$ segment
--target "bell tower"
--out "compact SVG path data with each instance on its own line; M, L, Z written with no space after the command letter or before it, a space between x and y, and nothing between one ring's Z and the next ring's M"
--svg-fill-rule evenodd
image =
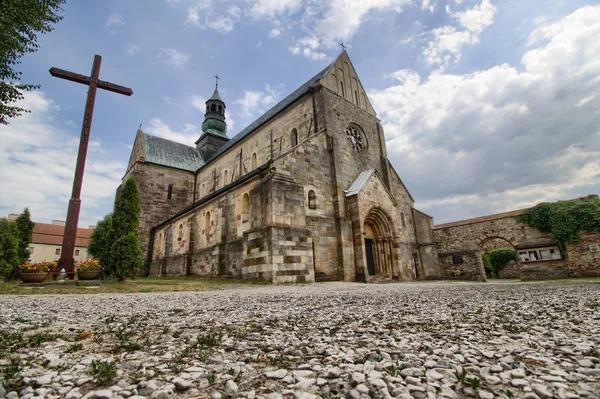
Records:
M206 102L205 118L202 127L203 133L200 138L196 141L196 147L200 152L205 162L226 143L229 139L226 134L227 130L227 125L225 121L225 105L220 96L218 90L218 75L216 75L217 83L213 95Z

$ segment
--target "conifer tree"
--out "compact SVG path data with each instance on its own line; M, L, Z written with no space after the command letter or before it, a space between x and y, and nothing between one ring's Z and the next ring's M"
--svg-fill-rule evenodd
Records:
M16 277L17 272L17 268L19 264L18 247L18 230L16 224L8 221L4 219L0 219L0 277L6 281Z
M108 235L110 231L112 223L112 213L108 213L100 222L98 222L91 235L87 250L89 255L94 259L100 262L102 266L106 265L108 260L107 255L111 249L112 243L108 241Z
M18 254L19 264L26 263L29 259L30 255L29 246L32 241L33 237L33 230L35 223L31 222L30 213L27 207L26 207L16 220L15 223L17 227L18 233Z
M129 178L125 183L124 187L120 194L116 200L110 230L107 236L107 242L112 243L110 251L105 255L106 267L106 273L111 274L121 282L126 278L134 278L137 274L142 263L141 256L141 250L139 240L137 233L139 224L139 215L140 209L138 191L134 178Z

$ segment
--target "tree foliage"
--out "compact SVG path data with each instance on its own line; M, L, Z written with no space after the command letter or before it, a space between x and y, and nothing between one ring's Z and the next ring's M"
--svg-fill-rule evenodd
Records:
M29 209L25 208L23 212L18 217L15 222L18 232L18 250L19 264L26 263L29 259L30 255L29 246L32 241L33 237L33 229L36 224L31 221Z
M108 240L108 236L112 223L112 212L103 218L100 222L98 222L91 236L87 249L89 255L94 259L99 261L102 266L107 263L107 254L110 250L111 244Z
M0 219L0 277L6 281L11 279L16 276L18 267L20 263L19 260L18 246L19 240L19 233L16 224L5 219Z
M526 224L543 232L550 233L558 244L563 253L566 254L566 243L576 243L580 239L579 235L580 231L590 232L595 231L600 231L600 198L596 195L590 195L583 198L552 203L541 203L525 211L516 217L518 221Z
M30 91L40 87L39 85L25 84L19 83L22 73L14 68L21 63L20 59L27 53L32 53L38 50L37 35L47 33L53 30L52 24L59 22L63 17L58 14L62 10L61 6L66 0L0 0L0 124L8 124L8 120L29 111L14 105L7 105L24 98L23 91Z
M129 178L125 183L124 187L120 194L116 200L109 231L106 236L106 243L110 248L103 257L104 264L103 273L112 275L121 281L126 278L134 278L139 270L142 263L139 239L137 234L139 223L139 214L140 210L138 190L134 178Z
M507 264L511 261L517 261L517 254L515 250L509 249L495 249L490 252L486 253L489 266L492 273L496 278L500 278L500 271L505 268ZM486 261L484 257L484 265Z
M129 232L128 234L118 239L112 246L112 274L117 280L121 282L128 278L133 279L137 274L142 264L140 243L136 232Z

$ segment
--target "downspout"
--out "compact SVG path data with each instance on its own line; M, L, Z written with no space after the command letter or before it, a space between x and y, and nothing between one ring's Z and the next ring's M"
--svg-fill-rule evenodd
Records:
M150 239L148 249L147 261L146 276L147 278L150 274L150 268L151 262L153 255L153 249L155 233L155 229L153 227L150 231Z

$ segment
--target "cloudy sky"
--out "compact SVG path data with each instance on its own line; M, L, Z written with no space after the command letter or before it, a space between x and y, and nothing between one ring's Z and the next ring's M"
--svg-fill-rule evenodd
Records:
M49 76L48 69L52 66L88 75L95 53L103 56L101 79L133 88L132 98L98 90L83 188L80 227L93 224L111 210L115 191L124 173L138 124L148 133L191 145L200 135L205 99L213 93L215 72L221 76L220 91L226 105L230 138L329 63L341 52L338 42L343 41L385 129L390 159L416 200L416 207L433 216L436 224L600 192L600 6L592 0L547 1L531 0L263 0L252 1L172 0L132 1L114 0L68 1L55 31L39 38L40 51L22 58L23 82L41 84L41 90L28 94L23 104L33 112L0 127L0 216L29 207L34 221L64 220L71 187L87 87Z

